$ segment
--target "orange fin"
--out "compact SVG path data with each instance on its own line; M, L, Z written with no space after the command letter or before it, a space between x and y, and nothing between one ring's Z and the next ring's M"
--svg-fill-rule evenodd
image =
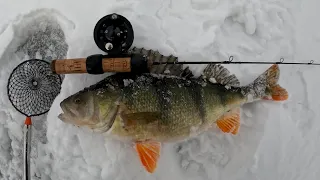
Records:
M268 69L265 71L266 76L267 75L266 79L267 77L267 81L268 85L273 86L277 84L280 76L280 70L278 65L276 64L273 65Z
M153 173L157 166L157 163L160 156L161 143L159 142L151 142L147 141L149 142L136 142L135 147L136 145L136 150L139 156L140 160L142 164L149 173Z
M278 84L278 82L280 74L279 66L276 64L274 65L273 65L266 71L267 75L267 82L270 89L269 88L270 93L268 96L261 98L267 100L279 101L283 101L288 99L288 92Z
M231 133L235 135L238 134L240 126L240 108L236 108L228 112L222 116L222 117L218 119L216 123L220 130L221 130L226 133Z
M283 101L288 99L288 92L278 84L272 87L271 88L271 96L274 101Z
M234 130L231 132L233 135L237 135L239 131L240 127L240 122L239 125L235 126Z

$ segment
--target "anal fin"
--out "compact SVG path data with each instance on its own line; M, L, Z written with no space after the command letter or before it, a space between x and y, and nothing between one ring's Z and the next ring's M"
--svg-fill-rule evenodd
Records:
M223 131L225 133L231 133L235 135L238 134L240 126L240 108L235 108L226 113L216 121L216 123L219 129Z
M156 142L148 141L146 142L137 142L135 143L135 147L141 162L144 167L149 173L153 173L155 170L157 166L158 160L160 156L161 143L160 142Z

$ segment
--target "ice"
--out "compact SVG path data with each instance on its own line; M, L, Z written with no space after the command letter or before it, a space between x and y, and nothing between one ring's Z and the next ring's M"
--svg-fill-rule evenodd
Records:
M319 37L320 26L318 22L320 1L314 0L305 1L291 0L275 0L271 1L255 0L180 0L176 1L168 0L117 0L88 2L71 0L41 1L31 0L27 2L0 1L0 89L0 179L22 179L23 168L22 149L23 135L22 130L25 117L14 109L7 98L6 89L7 80L12 69L24 60L35 57L50 60L57 58L79 58L103 52L94 44L92 32L96 22L103 16L115 12L123 15L129 19L133 26L135 34L134 46L157 50L164 54L174 54L181 61L225 61L232 55L235 61L278 61L283 57L286 62L308 62L312 59L318 62L320 44ZM48 114L34 118L31 170L33 179L61 179L65 180L110 179L120 180L127 179L158 179L185 179L256 180L283 179L298 180L302 179L315 180L319 178L320 153L319 90L318 78L320 74L318 67L314 66L280 65L281 73L279 83L289 91L289 99L284 102L260 101L244 105L242 109L240 133L236 136L221 133L217 128L182 142L176 143L163 143L161 155L156 172L149 175L142 166L132 144L118 141L60 121L57 116L61 113L59 103L70 95L101 80L110 74L98 75L64 75L61 92L54 102ZM237 76L241 85L249 84L270 65L226 65L229 71ZM202 66L191 65L190 69L196 74L201 74Z

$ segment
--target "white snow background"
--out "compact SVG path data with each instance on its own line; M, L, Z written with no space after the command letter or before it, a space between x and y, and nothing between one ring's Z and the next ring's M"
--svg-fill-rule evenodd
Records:
M77 1L73 0L40 1L36 0L23 1L12 0L1 0L0 5L0 161L0 179L9 180L22 179L23 124L25 117L17 112L9 102L6 90L7 79L13 68L21 62L32 57L51 59L87 57L92 54L103 53L95 44L92 35L95 24L103 16L115 12L125 16L132 23L135 35L134 46L157 50L166 55L172 54L179 57L179 61L221 61L228 60L229 56L234 56L234 61L278 61L281 57L287 62L308 62L312 59L319 63L320 32L319 17L320 1L314 0L138 0ZM289 91L289 100L278 103L262 101L246 105L242 108L240 133L236 136L223 134L218 130L206 133L185 142L173 144L164 144L156 173L148 174L142 166L134 149L128 144L105 138L101 135L61 122L57 117L61 110L58 104L66 97L102 79L108 75L66 75L63 81L61 92L54 102L48 114L34 118L31 171L32 179L51 180L141 180L145 179L174 180L208 179L213 180L317 180L320 175L320 110L319 80L320 70L318 66L280 65L281 71L280 84ZM227 65L226 67L239 78L242 84L248 84L271 65ZM197 76L204 66L191 66Z

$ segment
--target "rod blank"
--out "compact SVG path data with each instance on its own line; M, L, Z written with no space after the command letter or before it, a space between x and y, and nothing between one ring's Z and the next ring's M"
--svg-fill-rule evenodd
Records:
M204 61L196 62L192 61L188 62L189 61L177 62L163 62L165 63L159 62L153 62L153 65L173 64L281 64L290 65L288 64L295 65L320 65L320 63L314 63L314 61L312 60L309 62L304 63L302 62L290 62L286 63L282 57L279 62L264 62L254 61L240 62L242 61L236 62L232 62L233 58L229 58L229 61L219 61L215 62L209 61Z

